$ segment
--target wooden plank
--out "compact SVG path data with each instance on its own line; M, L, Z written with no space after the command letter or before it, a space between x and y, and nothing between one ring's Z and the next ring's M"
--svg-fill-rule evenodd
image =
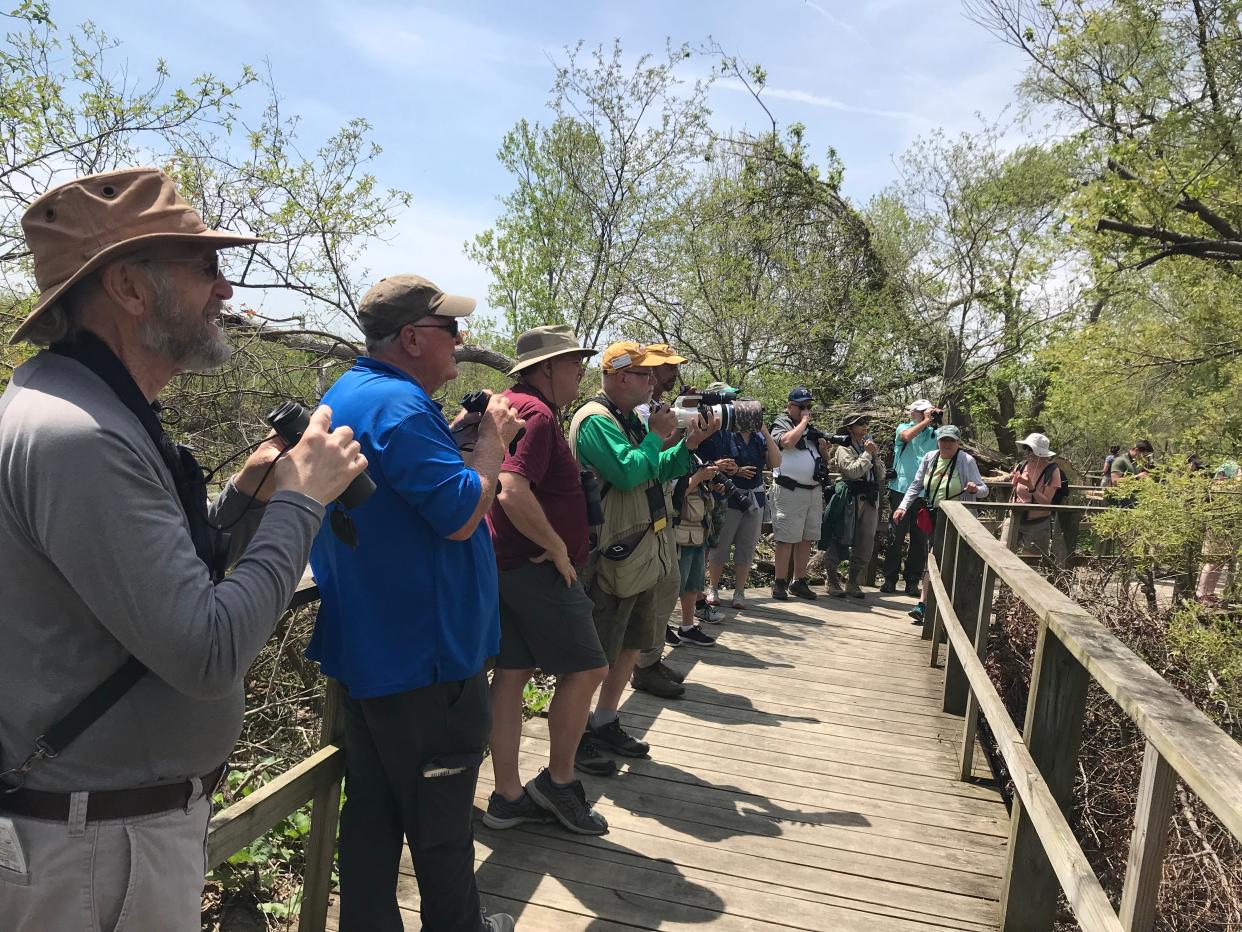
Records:
M299 913L299 932L324 932L329 901L342 787L340 780L322 781L312 798L311 831L306 846L302 901ZM340 743L343 736L343 717L341 707L343 691L338 681L329 678L325 683L324 703L321 725L320 746Z
M1154 927L1159 888L1170 826L1170 819L1177 776L1150 740L1146 745L1138 795L1138 801L1119 915L1126 932L1148 932Z
M268 782L245 798L224 810L211 819L208 828L207 866L210 870L282 821L311 798L316 789L325 783L339 781L344 767L344 749L331 744Z
M974 639L975 653L981 662L985 659L989 640L991 619L994 596L995 573L985 565L982 586L982 596L979 603ZM959 779L968 780L973 773L973 762L979 711L979 703L971 689L968 694L967 708L963 725L961 758L959 766Z
M954 613L973 645L982 606L985 562L969 545L962 545L959 539L953 575L952 605ZM960 660L951 644L947 649L942 706L944 712L956 715L965 715L967 705L968 683Z
M956 649L1009 770L1019 799L1014 802L1014 824L1020 823L1019 811L1025 813L1038 854L1047 861L1081 924L1093 932L1123 932L1122 927L1066 820L1062 800L1057 799L1048 774L1061 786L1066 768L1066 758L1077 755L1077 734L1065 735L1075 754L1061 754L1055 747L1054 725L1061 724L1070 732L1080 731L1082 713L1077 694L1086 688L1065 664L1068 655L1055 653L1056 639L1041 629L1041 644L1037 651L1026 739L1020 737L963 628L949 610L945 616L947 632ZM1011 836L1005 887L1002 894L1002 929L1049 929L1057 900L1055 887L1050 894L1043 886L1041 877L1025 865L1014 865L1014 840ZM1046 767L1037 766L1036 751L1028 745L1033 735ZM938 578L933 576L933 585L944 589ZM1013 894L1007 910L1005 894Z

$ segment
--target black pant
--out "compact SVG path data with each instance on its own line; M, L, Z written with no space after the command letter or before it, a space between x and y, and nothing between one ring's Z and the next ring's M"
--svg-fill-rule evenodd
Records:
M889 489L890 517L890 534L884 562L884 575L887 580L896 580L901 570L903 544L907 535L909 536L909 546L906 556L904 578L907 582L916 582L921 580L926 564L929 542L927 536L917 528L914 509L905 515L899 524L894 525L891 519L891 513L899 507L904 494Z
M396 893L402 838L408 843L419 888L424 932L479 932L483 927L474 873L473 802L479 769L490 728L490 708L486 677L482 671L471 679L437 684L384 697L344 701L346 749L346 799L340 819L339 860L341 897L340 932L402 932ZM424 767L464 768L461 773L424 777Z

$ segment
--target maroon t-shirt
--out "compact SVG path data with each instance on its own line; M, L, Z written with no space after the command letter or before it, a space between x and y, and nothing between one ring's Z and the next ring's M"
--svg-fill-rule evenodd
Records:
M516 453L506 454L500 472L516 473L527 479L552 528L565 542L570 559L577 567L585 564L589 554L589 531L587 523L585 497L581 486L579 465L573 456L555 413L537 390L525 385L518 385L503 393L510 401L518 417L524 420L526 433L518 443ZM492 506L487 517L499 569L504 570L517 568L543 552L543 548L529 540L516 529L497 500Z

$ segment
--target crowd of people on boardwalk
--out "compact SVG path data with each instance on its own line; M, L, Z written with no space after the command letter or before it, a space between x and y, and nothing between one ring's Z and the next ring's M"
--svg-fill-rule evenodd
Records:
M770 521L774 540L772 599L816 599L808 568L816 544L826 551L826 596L860 600L886 498L892 527L880 592L920 597L911 614L922 623L931 514L947 500L977 501L990 491L957 428L923 398L895 431L891 470L863 412L848 413L830 435L815 427L813 393L798 386L774 422L725 425L717 407L691 417L668 403L686 359L668 345L618 340L598 355L562 324L537 327L518 336L511 387L448 419L434 398L458 375L454 356L475 303L412 273L387 276L370 289L356 308L367 350L328 390L298 439L267 438L208 505L205 477L188 448L172 443L160 424L158 395L177 373L218 367L231 351L216 321L231 293L216 251L257 240L209 230L161 171L133 168L76 180L35 200L22 221L41 294L15 336L43 349L15 370L0 402L0 586L6 594L0 676L0 912L11 930L112 928L127 914L153 929L197 929L211 796L242 726L244 676L288 604L309 560L321 602L307 655L343 687L347 786L338 842L342 931L401 929L396 887L402 846L408 844L419 886L423 928L437 932L512 930L511 916L483 913L474 874L473 813L479 772L490 749L493 785L481 820L493 830L553 821L571 832L598 836L609 829L575 772L604 777L652 749L619 714L626 686L669 701L686 693L685 676L664 660L668 648L711 648L726 607L743 612L763 526ZM1051 507L1066 483L1045 435L1030 434L1012 479L1016 502ZM536 670L556 678L544 741L523 744L523 693ZM1034 507L1022 517L1022 546L1047 551L1050 513ZM561 426L596 354L603 386ZM1111 463L1113 475L1142 472L1143 444ZM348 509L341 497L365 470L375 489ZM720 589L731 564L734 589L727 605ZM715 382L704 390L728 397L733 388Z

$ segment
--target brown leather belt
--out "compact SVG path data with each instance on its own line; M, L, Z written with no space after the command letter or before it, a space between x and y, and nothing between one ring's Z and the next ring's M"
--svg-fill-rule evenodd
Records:
M87 801L86 821L91 822L129 818L186 808L193 798L193 783L189 779L180 782L132 789L90 792ZM28 789L23 789L10 793L0 793L0 811L45 820L66 821L69 817L72 794ZM201 778L203 796L208 796L213 792L223 775L226 768L223 764Z

